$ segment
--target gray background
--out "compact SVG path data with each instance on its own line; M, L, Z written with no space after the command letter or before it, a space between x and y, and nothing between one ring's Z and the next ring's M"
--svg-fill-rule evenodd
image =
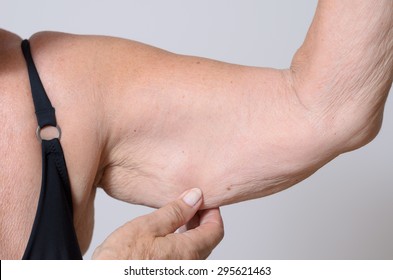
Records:
M290 189L270 197L228 206L221 208L227 232L225 238L212 255L210 259L393 259L393 192L391 180L393 156L393 150L388 143L393 143L393 105L391 95L387 105L382 131L372 143L361 149L341 156L324 167L310 178ZM42 0L28 1L1 1L0 26L25 38L40 30L52 30L85 34L102 34L133 39L178 53L197 55L239 64L285 68L289 66L292 56L303 40L314 13L316 0L291 1L225 0L209 0L187 1L183 0L83 1L78 0L56 1ZM96 201L96 226L91 247L84 258L89 259L93 250L111 231L134 217L150 212L149 208L130 205L111 199L99 190Z

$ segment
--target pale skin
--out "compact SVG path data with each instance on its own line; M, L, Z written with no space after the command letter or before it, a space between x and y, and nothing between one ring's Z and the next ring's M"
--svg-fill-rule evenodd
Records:
M47 32L35 34L30 40L34 59L50 99L56 110L58 122L63 131L62 142L71 182L75 217L74 221L82 251L87 251L93 228L93 204L96 188L101 187L112 197L125 201L159 208L174 200L186 190L195 187L202 188L204 199L201 208L205 209L264 196L283 190L306 178L338 155L358 148L366 144L376 136L381 126L384 106L393 78L393 0L374 1L368 0L357 1L321 0L304 43L296 53L289 69L281 70L233 65L197 57L177 55L132 41L108 37L84 36ZM41 169L40 146L34 135L36 124L26 68L20 49L20 37L2 30L0 36L0 118L3 132L0 137L0 258L20 258L24 251L33 221L39 193Z

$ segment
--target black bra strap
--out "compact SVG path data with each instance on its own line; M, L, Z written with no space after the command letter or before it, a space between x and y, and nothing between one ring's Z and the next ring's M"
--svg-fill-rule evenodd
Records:
M22 50L27 64L30 82L35 110L39 127L42 128L46 126L56 126L57 124L56 122L55 111L46 93L37 71L37 70L33 61L30 49L30 45L28 40L22 40Z

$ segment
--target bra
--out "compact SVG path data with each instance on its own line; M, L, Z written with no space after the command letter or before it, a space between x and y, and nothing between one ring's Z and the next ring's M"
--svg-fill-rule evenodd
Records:
M32 230L22 259L58 260L75 259L73 260L83 259L78 242L73 222L73 208L70 184L65 160L62 148L60 143L61 131L56 121L55 111L46 93L37 71L32 57L28 40L23 40L21 46L28 70L29 77L33 101L38 124L36 132L38 138L41 142L42 152L42 178L40 195ZM58 132L58 137L50 140L45 140L41 138L40 133L41 129L47 126L52 126L57 128Z

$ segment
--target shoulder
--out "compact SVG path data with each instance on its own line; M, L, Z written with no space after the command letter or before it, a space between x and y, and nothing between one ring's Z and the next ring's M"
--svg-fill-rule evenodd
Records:
M33 54L38 63L59 67L66 74L82 76L86 74L91 82L93 78L99 83L98 87L102 89L106 92L117 91L122 88L131 80L133 85L137 85L141 80L145 81L145 78L156 80L157 76L164 71L166 66L175 60L178 56L164 50L138 42L132 40L114 37L97 35L80 35L57 32L44 31L35 34L30 38Z
M132 61L136 64L141 58L145 59L170 54L170 53L158 48L128 39L108 36L96 35L82 35L49 31L43 31L34 34L30 38L31 44L41 51L36 54L44 53L47 55L52 53L69 54L67 55L78 56L93 57L99 61L104 61L108 59L120 59L115 62L123 62L123 63ZM138 56L131 57L132 53L133 54ZM129 56L129 60L125 59Z

